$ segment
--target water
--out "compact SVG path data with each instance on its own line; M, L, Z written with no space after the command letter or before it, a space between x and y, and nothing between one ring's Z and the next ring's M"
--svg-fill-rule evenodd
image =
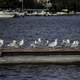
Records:
M42 38L43 40L47 40L47 39L51 41L52 41L56 38L60 39L58 40L60 41L64 39L68 39L66 38L73 40L80 40L80 16L59 16L49 17L51 16L47 17L39 17L35 16L37 17L33 16L33 17L28 16L28 17L15 18L11 19L0 19L0 38L1 38L5 40L5 43L9 43L10 42L14 39L18 41L22 39L25 39L25 47L28 47L32 41L36 40L34 39Z
M28 47L33 40L34 42L34 40L39 38L39 37L43 39L43 40L47 40L47 39L51 41L52 41L56 38L61 41L61 40L65 39L69 38L67 39L74 40L80 40L80 16L62 16L46 17L41 17L35 16L37 17L31 16L27 17L24 17L8 19L0 19L0 38L4 39L6 44L10 42L14 39L16 39L18 41L22 39L25 39L25 47ZM0 65L0 80L79 80L80 78L80 66L78 65L59 65L47 64L35 65L29 64L25 64L27 65L11 65L13 66L8 65L4 66L6 65Z
M78 65L59 65L45 64L38 64L40 65L33 64L35 65L31 64L28 64L24 65L16 65L8 66L10 65L4 66L0 66L0 80L79 80L80 78L80 66Z

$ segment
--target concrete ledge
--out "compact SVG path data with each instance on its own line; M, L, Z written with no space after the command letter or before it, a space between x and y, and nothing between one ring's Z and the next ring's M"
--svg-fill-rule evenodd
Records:
M31 49L27 48L2 48L4 49L0 49L0 56L1 54L0 60L0 64L14 64L18 63L16 64L21 63L56 63L60 64L67 63L75 63L79 62L80 64L80 49L60 49L46 48L29 48Z
M3 52L80 52L80 48L73 49L71 48L1 48L0 51Z
M20 55L33 55L39 56L43 55L41 56L46 55L80 55L80 49L79 48L77 49L61 48L61 49L47 48L4 48L0 49L0 56L7 56L5 55L10 56L17 55L15 56Z
M0 57L0 64L8 64L12 63L10 64L23 63L60 63L58 64L67 63L75 63L79 62L80 64L80 55L65 55L67 56L63 55L52 55L54 56L50 55L52 56L10 56Z

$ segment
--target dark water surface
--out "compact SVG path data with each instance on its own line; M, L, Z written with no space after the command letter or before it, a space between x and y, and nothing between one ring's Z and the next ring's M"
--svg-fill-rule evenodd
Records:
M31 42L36 39L40 37L41 38L44 40L48 40L47 39L51 41L55 39L56 38L60 39L59 40L65 39L69 38L67 39L76 40L80 40L80 16L62 16L46 17L34 17L30 16L28 17L24 17L9 19L0 19L0 38L4 39L6 44L13 40L14 39L18 40L25 39L25 47L28 47ZM0 80L79 80L80 78L80 66L78 65L61 65L45 64L37 65L27 64L25 65L11 65L13 66L8 65L4 66L6 65L0 65Z
M8 66L10 65L4 66L0 66L0 80L79 80L80 78L80 66L78 65L59 65L45 64L35 65L31 64L27 64L25 65L16 65Z
M26 46L28 47L32 41L36 40L34 39L43 38L41 39L45 40L47 39L51 41L55 39L56 38L60 39L59 40L65 39L69 38L67 39L76 40L80 40L80 16L60 16L48 17L28 16L29 17L24 17L9 19L0 19L0 36L3 40L4 38L6 43L7 43L14 39L18 40L25 39L25 48Z

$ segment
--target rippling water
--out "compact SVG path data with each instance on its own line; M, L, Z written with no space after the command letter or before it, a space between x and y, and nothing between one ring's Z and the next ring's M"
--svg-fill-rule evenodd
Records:
M25 39L25 48L26 46L28 47L31 42L40 37L41 38L44 40L48 40L47 39L51 41L55 39L56 38L60 39L59 40L65 39L69 38L67 39L76 40L80 40L80 16L62 16L46 17L41 17L35 16L37 17L31 16L27 17L24 17L8 19L0 19L0 38L4 39L6 44L13 40L14 39L18 40L18 41L22 39ZM52 65L48 64L34 65L28 64L26 65L15 65L9 66L11 65L5 65L7 66L0 65L0 80L79 80L80 78L80 66L76 65Z
M14 39L18 40L25 39L25 48L27 45L28 47L30 43L36 39L41 38L44 40L48 39L49 40L51 41L55 39L56 38L60 39L59 40L65 39L69 38L67 39L76 40L80 40L80 16L58 16L50 17L52 16L47 17L29 16L28 17L24 17L9 19L0 19L0 37L6 40L4 41L7 43Z
M79 80L80 78L80 66L76 65L63 65L65 66L59 65L46 64L36 65L29 64L25 65L16 65L8 66L10 65L4 66L0 66L0 80Z

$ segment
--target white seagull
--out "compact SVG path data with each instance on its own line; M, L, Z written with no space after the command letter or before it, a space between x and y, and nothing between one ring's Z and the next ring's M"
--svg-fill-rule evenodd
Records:
M49 40L46 40L45 46L47 47L49 43Z
M0 39L0 49L4 44L4 40Z
M70 45L70 40L68 38L67 40L63 40L61 44L62 46L69 47Z
M48 41L47 39L46 44L49 44L49 40Z
M38 43L36 40L34 42L30 44L30 47L36 48Z
M68 39L67 38L65 47L69 47L70 45L70 40Z
M42 42L40 37L39 39L38 37L38 40L36 40L31 44L29 45L34 48L35 48L40 46Z
M24 39L22 39L19 43L19 45L20 47L24 45Z
M77 48L79 45L79 41L73 41L72 46L71 44L71 48Z
M36 48L37 46L36 45L32 43L31 45L30 43L30 47Z
M38 37L38 43L41 43L42 42L40 37L39 39Z
M58 43L58 39L55 39L55 41L50 43L48 46L48 47L53 48L55 48L56 47Z
M35 40L34 43L35 45L38 44L38 41Z
M13 47L18 48L17 41L16 40L12 40L14 41L6 46L11 47Z

